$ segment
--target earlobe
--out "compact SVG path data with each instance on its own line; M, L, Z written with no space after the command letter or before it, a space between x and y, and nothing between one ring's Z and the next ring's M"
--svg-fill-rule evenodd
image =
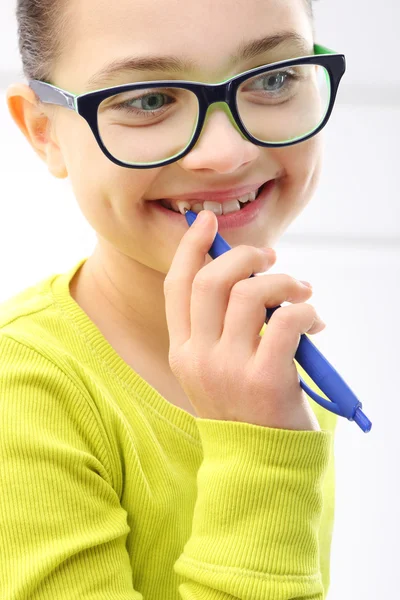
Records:
M34 150L39 156L48 166L50 172L57 178L66 178L68 174L60 149L51 138L51 122L49 114L42 109L33 90L25 84L12 84L7 91L7 104L11 115L14 121Z

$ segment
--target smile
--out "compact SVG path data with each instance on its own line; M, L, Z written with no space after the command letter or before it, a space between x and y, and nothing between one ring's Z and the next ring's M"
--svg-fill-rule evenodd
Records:
M255 201L262 190L265 184L257 190L236 199L226 201L222 203L214 201L208 201L202 202L194 200L193 203L185 200L176 201L160 200L161 205L168 209L178 213L185 214L184 208L191 210L197 214L203 210L210 210L216 214L217 216L226 215L240 210L249 203Z
M215 213L218 220L218 230L225 230L234 229L248 225L255 222L260 215L265 215L265 209L278 192L277 179L271 179L262 185L250 195L234 200L226 200L222 202L208 201L201 202L195 199L191 201L185 200L169 201L166 203L165 199L148 203L158 212L162 214L167 218L172 227L187 228L187 224L184 217L185 211L185 207L197 214L202 210L210 210Z

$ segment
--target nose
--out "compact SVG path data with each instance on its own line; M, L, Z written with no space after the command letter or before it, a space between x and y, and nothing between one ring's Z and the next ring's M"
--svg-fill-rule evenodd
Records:
M258 158L260 154L260 147L250 142L239 129L225 103L219 102L212 105L208 110L201 134L196 144L188 154L179 161L182 168L189 170L207 169L223 173L230 173Z

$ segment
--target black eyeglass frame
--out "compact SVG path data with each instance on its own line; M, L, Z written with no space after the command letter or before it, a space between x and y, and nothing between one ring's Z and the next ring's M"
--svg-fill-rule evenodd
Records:
M112 162L121 167L138 169L157 168L168 165L181 159L190 152L197 142L201 134L209 107L215 103L225 103L228 107L236 125L244 137L254 144L264 147L284 147L303 142L319 133L328 122L334 106L340 81L346 71L346 60L344 54L339 54L325 47L315 44L313 49L316 54L273 63L252 69L228 79L222 83L211 84L181 80L164 80L141 82L113 87L86 93L81 95L74 95L67 91L54 86L49 83L36 80L29 80L29 85L41 102L58 105L75 111L86 120L102 151ZM182 152L161 162L142 164L127 163L119 160L110 153L102 141L98 125L98 109L101 103L106 99L117 94L133 90L157 88L160 87L177 87L189 90L197 96L199 107L197 126L190 143ZM285 142L262 142L251 135L242 122L237 107L237 91L240 85L248 79L262 73L267 73L281 67L287 67L304 64L315 64L324 67L329 74L331 89L330 103L324 119L315 130L298 139Z

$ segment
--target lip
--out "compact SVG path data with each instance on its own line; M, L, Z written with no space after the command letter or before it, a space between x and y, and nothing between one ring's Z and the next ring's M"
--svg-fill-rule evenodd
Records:
M256 219L275 189L276 185L276 178L263 183L264 188L255 201L249 203L242 209L238 211L224 215L217 216L218 224L218 230L228 229L232 229L246 225ZM163 207L160 200L156 202L150 202L149 204L153 205L156 210L161 212L169 219L171 224L174 222L184 224L187 228L187 224L185 216L172 210Z
M166 200L170 202L175 201L198 201L196 202L215 201L221 203L244 196L244 195L258 190L263 185L266 183L265 179L260 182L239 187L221 190L215 190L201 191L169 197L165 197L159 200Z

